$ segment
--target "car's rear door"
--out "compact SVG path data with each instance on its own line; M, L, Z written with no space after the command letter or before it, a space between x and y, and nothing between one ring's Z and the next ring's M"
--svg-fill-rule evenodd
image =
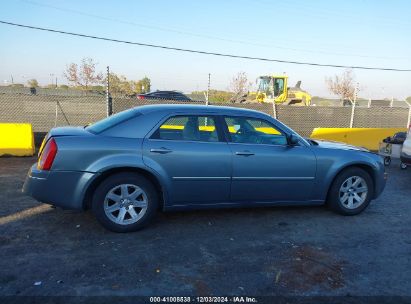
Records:
M185 115L170 115L160 122L155 131L146 138L143 144L143 157L145 164L151 167L160 174L166 177L169 200L173 205L202 204L215 204L229 201L231 173L231 152L221 131L216 128L216 117L204 115Z
M248 117L225 117L227 134L230 139L229 145L233 155L233 165L231 195L231 200L237 202L297 202L310 200L315 183L316 165L316 158L310 148L304 145L292 146L288 145L286 134L271 122L263 119Z

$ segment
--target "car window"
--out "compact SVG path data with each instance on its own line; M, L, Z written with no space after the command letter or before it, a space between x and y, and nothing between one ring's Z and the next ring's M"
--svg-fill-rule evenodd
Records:
M181 93L175 93L175 98L179 100L189 100L188 97Z
M163 92L152 92L154 93L150 93L150 97L151 96L155 98L163 98L165 97Z
M172 140L194 141L211 142L218 142L219 138L214 118L205 116L175 116L166 120L154 133L151 138L153 139Z
M157 92L152 95L158 98L164 98L164 93L160 92Z
M169 93L169 98L173 100L179 100L180 98L181 97L177 94L179 93Z
M179 93L171 92L170 95L170 99L176 100L180 100L182 99L182 95Z
M231 142L238 143L259 144L287 145L287 140L286 135L277 128L272 124L264 120L260 119L249 118L243 117L226 117L225 119L231 139Z
M140 114L135 111L136 110L130 109L110 116L91 125L86 127L86 131L87 130L93 133L100 133L112 127Z

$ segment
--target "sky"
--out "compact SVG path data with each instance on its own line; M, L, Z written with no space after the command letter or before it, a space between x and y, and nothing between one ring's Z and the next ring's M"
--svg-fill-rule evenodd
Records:
M354 66L365 66L406 69L411 69L411 0L348 0L342 1L320 0L210 0L206 1L180 0L135 0L101 1L57 0L2 0L0 14L0 20L9 22L116 39L212 52L285 60ZM112 72L136 80L148 75L152 82L153 89L187 91L207 89L208 73L211 73L211 89L228 89L231 79L239 72L245 71L253 85L258 75L287 74L291 85L301 79L303 88L315 96L331 97L325 82L326 77L340 74L345 70L338 68L309 66L226 58L158 49L89 39L14 27L0 23L0 80L2 85L10 83L12 76L15 83L24 83L34 77L42 85L50 83L56 76L60 84L67 83L62 74L67 64L80 61L85 57L93 58L98 64L98 70L105 71L107 65ZM411 72L353 70L360 87L360 96L367 98L392 98L403 99L411 95Z

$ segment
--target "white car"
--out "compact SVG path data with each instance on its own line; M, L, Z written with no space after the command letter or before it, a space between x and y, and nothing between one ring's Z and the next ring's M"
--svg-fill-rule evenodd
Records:
M407 137L403 144L401 155L401 168L406 170L407 166L411 166L411 126L410 124L409 129L407 135Z

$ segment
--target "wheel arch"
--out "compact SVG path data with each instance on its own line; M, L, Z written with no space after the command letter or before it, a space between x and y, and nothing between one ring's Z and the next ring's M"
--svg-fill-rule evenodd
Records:
M327 194L326 199L328 199L329 193L332 186L335 180L339 174L348 169L353 168L358 168L362 169L369 174L373 183L373 188L375 188L376 182L376 174L372 166L368 164L362 163L352 163L347 165L340 168L336 172L327 186Z
M94 192L101 183L110 176L119 173L134 173L142 175L146 178L153 184L159 195L160 200L159 204L160 208L164 208L165 203L166 199L166 192L164 186L161 181L159 177L149 170L144 168L128 166L121 167L116 167L108 169L102 172L95 178L91 182L88 186L84 194L83 199L82 206L84 210L90 209Z

